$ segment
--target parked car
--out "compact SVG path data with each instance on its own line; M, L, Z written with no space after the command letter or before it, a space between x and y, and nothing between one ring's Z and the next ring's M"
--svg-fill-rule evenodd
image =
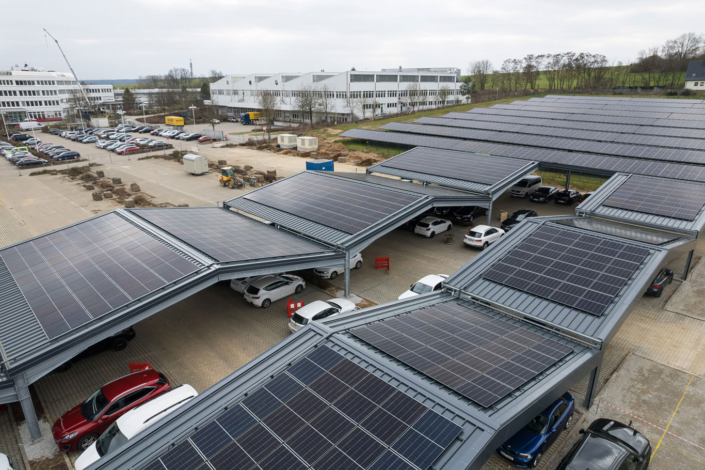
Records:
M31 138L26 140L22 143L26 146L31 146L41 144L42 141L39 139L35 138Z
M111 146L118 143L117 141L113 140L102 140L98 142L97 141L96 146L102 149L107 149Z
M98 439L79 456L74 465L74 470L83 470L104 456L114 452L140 432L172 413L189 402L199 394L191 385L185 384L161 395L138 407L133 409L122 416L106 429Z
M150 135L159 135L160 131L161 132L163 131L159 129L155 129L151 131L150 130Z
M542 457L564 430L569 428L572 421L575 405L574 400L570 393L566 393L556 401L497 449L497 453L518 467L522 468L537 467Z
M0 470L13 470L14 468L13 464L11 460L8 456L4 454L0 454Z
M16 164L18 167L38 165L42 165L47 163L47 160L38 157L32 156L27 156L17 161Z
M426 213L421 215L417 216L401 225L399 228L401 228L407 230L411 232L414 232L416 225L422 220L427 217Z
M522 179L510 188L510 196L523 198L532 194L542 185L542 178L539 176L530 176Z
M108 350L119 352L127 348L128 342L135 338L136 333L132 327L129 327L93 345L57 368L56 367L55 372L64 372L69 370L73 364L87 358Z
M145 145L151 142L152 140L153 139L145 138L138 138L133 140L133 143L143 145Z
M94 143L98 141L98 137L94 136L88 136L88 137L82 140L81 142L84 144L90 143Z
M300 277L289 274L275 275L265 276L252 282L245 292L244 297L247 302L259 307L268 308L272 302L288 297L294 294L300 294L304 289L306 285L305 281Z
M472 222L477 217L487 215L489 209L475 206L466 206L457 209L453 213L453 217L458 220L466 222Z
M468 246L485 249L491 244L499 240L501 236L505 234L505 231L501 229L485 225L474 226L464 237L463 243Z
M450 206L446 207L436 207L433 209L433 213L435 216L442 217L449 217L456 211L460 209L460 207Z
M68 152L64 152L60 153L53 157L53 159L58 161L76 159L80 159L81 156L79 152L73 151L66 151Z
M192 141L200 139L202 136L201 134L195 133L190 135L183 140L188 141Z
M62 131L61 129L53 128L49 130L50 134L55 135L57 135L61 133Z
M410 289L401 294L397 299L400 300L436 291L440 291L442 287L442 282L449 276L444 274L437 274L433 275L427 275L415 283L410 286Z
M167 144L163 141L159 140L155 140L151 142L147 145L151 148L166 147L167 147Z
M632 427L632 422L626 425L616 421L602 418L595 420L587 430L578 431L583 436L571 449L567 456L559 463L557 470L589 469L596 470L610 470L615 469L644 470L648 468L651 456L651 444L645 436Z
M337 266L331 267L315 268L313 271L316 275L325 279L334 279L340 274L344 274L345 269L344 264ZM360 269L363 263L363 259L360 252L351 258L350 263L350 269Z
M438 233L448 231L452 229L452 224L449 220L433 217L426 217L417 223L414 230L414 233L422 235L429 238L433 238Z
M7 157L10 162L14 164L15 164L21 160L22 160L29 157L37 158L29 152L21 151L19 152L14 152Z
M32 136L27 134L15 134L10 136L11 140L13 140L17 142L23 142L32 138Z
M199 138L198 137L198 142L201 143L205 143L215 141L217 141L218 140L214 137L207 136L203 136Z
M154 129L150 127L145 127L138 131L136 132L140 133L151 133Z
M53 151L48 154L51 158L55 158L65 153L72 152L72 150L64 148L60 148Z
M214 124L220 124L221 122L221 121L217 119L213 119L210 121Z
M557 188L549 186L541 186L528 197L531 202L546 203L554 199L559 190Z
M354 303L345 299L336 299L325 301L315 301L297 310L290 319L289 324L290 331L294 333L310 322L324 319L336 315L353 311L357 308Z
M102 433L114 422L128 411L170 390L168 378L154 370L148 370L130 374L107 384L102 387L82 403L77 405L68 411L55 422L52 428L52 434L59 447L60 451L65 452L76 450L84 450L91 446Z
M587 199L595 193L593 192L587 192L583 194L582 195L579 202L580 203L584 202Z
M581 195L578 191L574 190L567 190L563 189L565 190L560 190L555 194L554 201L555 204L560 204L571 205L576 202L580 201Z
M538 215L534 210L526 209L521 209L514 212L507 217L501 224L501 228L506 232L513 228L522 221L527 218L533 217L537 217Z
M247 289L251 284L252 282L264 276L250 276L248 277L233 279L230 282L230 288L239 293L244 294Z
M128 144L128 145L118 149L116 152L117 154L122 155L135 152L140 150L139 146L132 144Z
M673 280L674 276L674 271L664 268L662 268L653 280L651 284L647 289L645 295L657 297L661 297L666 285L670 284Z

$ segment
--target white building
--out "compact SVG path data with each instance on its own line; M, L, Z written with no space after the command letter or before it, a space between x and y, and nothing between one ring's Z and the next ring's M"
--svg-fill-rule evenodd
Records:
M80 92L78 83L73 75L69 73L53 72L31 67L14 67L10 70L0 70L0 120L5 119L9 124L31 119L41 122L64 120L68 115L70 107L74 106L75 102L74 97ZM98 107L103 101L114 101L113 85L84 85L83 87L89 100Z
M257 73L245 77L227 76L211 85L211 99L219 114L238 117L241 113L259 110L258 98L264 92L271 92L279 98L278 120L296 122L307 122L310 118L297 107L297 97L301 90L313 90L319 101L313 121L327 120L331 122L345 122L374 115L393 114L437 107L461 102L463 98L460 94L460 70L455 68L433 69L405 69L399 68L380 71L314 72L304 73Z

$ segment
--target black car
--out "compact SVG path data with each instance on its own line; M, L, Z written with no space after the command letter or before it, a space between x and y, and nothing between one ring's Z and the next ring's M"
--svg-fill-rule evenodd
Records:
M648 468L651 455L651 447L647 438L629 425L623 424L613 420L605 419L598 419L593 422L588 429L579 431L583 436L573 447L567 456L559 464L556 470L613 470L617 469L644 470Z
M185 139L183 140L188 141L198 140L198 139L203 136L200 134L193 134L191 135Z
M48 132L53 135L57 135L61 133L62 131L61 129L53 128Z
M540 186L535 192L530 195L529 199L533 202L545 203L550 201L554 199L559 190L556 188L549 186Z
M458 220L462 221L471 222L477 217L487 215L488 209L486 208L474 206L465 206L467 207L462 207L453 212L453 217Z
M538 215L535 211L528 209L522 209L516 211L508 216L501 224L501 228L507 232L511 229L516 225L525 219L531 217L537 217Z
M141 133L149 133L153 131L154 129L150 127L144 127L136 132Z
M457 210L461 208L459 207L437 207L433 209L433 213L435 216L442 217L448 217L452 214Z
M128 342L135 338L136 333L132 327L128 327L114 335L103 340L93 345L59 367L55 371L60 372L64 372L70 369L73 363L107 350L120 351L124 350L127 346Z
M79 159L80 157L80 153L75 151L69 151L67 152L63 152L57 155L53 156L53 159L59 161L64 160Z
M31 139L32 137L31 135L23 134L16 134L11 136L11 139L18 142L23 142L23 141Z
M573 190L560 190L555 194L554 201L555 204L560 204L571 205L576 202L580 201L581 197L581 193L577 191Z
M17 167L27 166L42 165L47 163L47 160L38 157L32 156L28 156L19 160L15 163Z
M645 295L657 297L661 296L666 285L670 284L673 280L674 272L663 267L654 279L651 284L646 291Z
M427 217L428 217L428 214L421 214L408 221L399 227L405 230L407 230L413 233L417 224L422 220Z

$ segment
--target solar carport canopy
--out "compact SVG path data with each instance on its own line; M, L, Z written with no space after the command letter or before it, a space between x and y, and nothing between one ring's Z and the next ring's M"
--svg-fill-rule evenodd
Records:
M420 146L515 158L537 161L543 169L553 168L611 175L618 172L623 172L676 179L705 182L705 166L686 165L660 161L592 154L583 152L573 152L506 144L456 139L452 138L357 129L344 132L341 136L413 147Z

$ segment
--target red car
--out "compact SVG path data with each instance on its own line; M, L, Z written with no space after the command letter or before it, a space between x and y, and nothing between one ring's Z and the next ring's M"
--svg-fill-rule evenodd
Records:
M118 150L116 153L119 155L123 155L127 153L131 153L139 150L141 149L137 146L132 146L134 147L129 147L122 149Z
M125 376L105 385L84 402L71 409L55 422L52 428L52 434L62 453L77 450L83 451L92 445L96 440L111 424L128 411L170 390L169 380L163 375L154 370L146 370Z
M217 139L213 137L205 136L202 137L198 139L199 144L200 143L210 142L213 141L217 141Z

